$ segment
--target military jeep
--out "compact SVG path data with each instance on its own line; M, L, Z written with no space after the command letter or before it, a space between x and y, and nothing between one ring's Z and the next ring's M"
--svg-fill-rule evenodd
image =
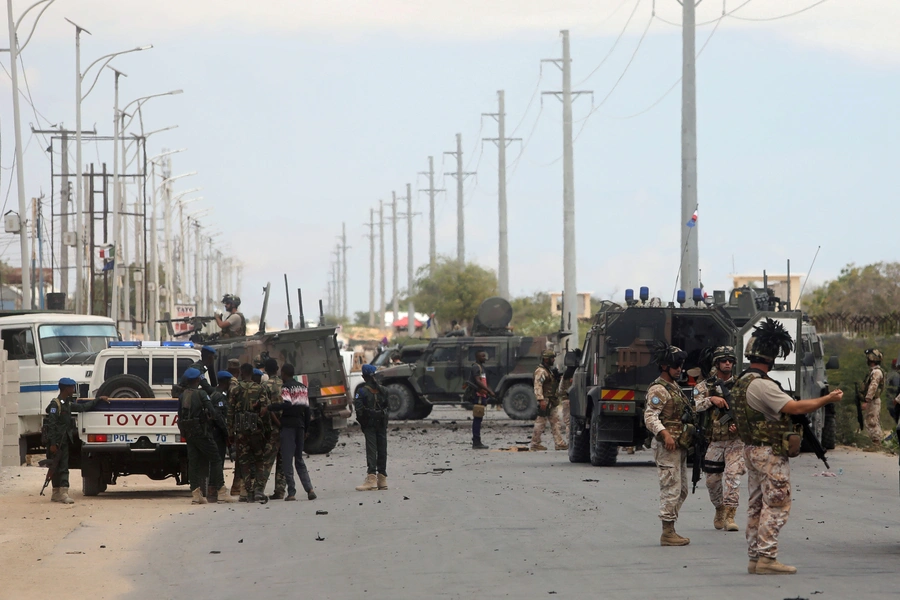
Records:
M387 388L390 419L424 419L430 414L434 406L439 404L452 405L463 403L464 386L477 353L486 352L488 357L484 367L488 385L497 394L490 403L501 403L508 416L513 419L531 420L536 417L538 408L533 389L533 374L539 363L541 352L548 347L548 336L526 337L512 335L508 328L512 315L512 309L508 302L500 298L491 298L482 303L474 322L472 336L449 336L432 340L414 363L385 368L376 374L376 378Z

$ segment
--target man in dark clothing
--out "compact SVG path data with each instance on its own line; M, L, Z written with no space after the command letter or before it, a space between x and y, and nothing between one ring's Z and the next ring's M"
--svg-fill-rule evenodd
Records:
M494 393L488 386L483 364L487 361L487 352L477 352L476 361L471 367L469 379L466 383L466 391L467 401L473 403L473 421L472 425L473 449L489 449L481 440L481 427L486 405L489 397L496 397Z
M283 474L286 481L288 494L284 501L296 501L296 487L294 477L295 465L302 486L309 500L314 500L317 496L311 483L308 471L303 458L303 447L310 420L308 390L305 384L294 379L294 367L290 364L283 364L281 369L282 389L280 401L273 402L263 409L263 414L267 411L281 411L280 450L281 462L283 466Z
M211 432L217 447L219 460L224 464L228 443L227 413L229 400L228 395L232 374L227 371L219 371L217 375L218 385L210 398L214 411ZM206 495L208 500L212 502L216 501L218 490L210 485Z
M59 462L51 480L52 486L51 501L72 505L75 501L68 496L69 482L69 446L74 443L78 431L72 416L72 412L86 412L92 410L99 401L108 401L105 396L82 403L78 405L70 399L75 395L76 383L72 378L63 378L58 381L59 393L57 398L53 399L47 407L45 421L47 432L48 452L46 457L51 461L59 455Z
M366 441L367 476L363 484L356 487L356 491L381 490L387 490L386 462L387 458L387 395L383 387L375 380L374 375L377 368L373 365L367 364L362 367L364 385L359 387L354 400L354 408Z
M192 367L185 371L184 378L186 388L179 399L179 428L186 441L188 460L189 479L192 495L192 504L206 504L207 501L202 492L202 485L209 477L209 484L217 490L217 502L230 502L231 498L225 486L222 465L215 442L210 431L211 422L215 417L216 412L207 393L199 388L201 374L199 370Z

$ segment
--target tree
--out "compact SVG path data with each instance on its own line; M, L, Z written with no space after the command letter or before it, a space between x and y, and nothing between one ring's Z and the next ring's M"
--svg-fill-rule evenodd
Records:
M526 336L536 336L545 335L557 330L560 323L559 317L551 314L551 301L548 293L540 292L531 296L515 298L511 302L513 313L511 325L516 334Z
M848 313L862 315L882 315L896 310L900 304L900 263L895 262L889 263L879 262L874 264L859 267L852 263L842 269L838 278L827 282L804 296L803 303L807 311L813 316L829 313Z
M471 323L482 301L497 294L497 279L494 272L472 263L461 265L455 259L440 256L433 272L428 265L420 267L417 274L416 287L417 292L413 298L417 311L435 314L442 325L447 325L452 320Z

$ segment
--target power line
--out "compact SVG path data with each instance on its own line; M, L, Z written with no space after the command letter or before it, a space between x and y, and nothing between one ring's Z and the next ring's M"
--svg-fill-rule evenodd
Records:
M695 27L703 26L719 22L722 17L733 15L735 13L751 2L753 0L746 0L738 6L730 11L726 11L726 0L723 0L723 7L722 14L719 18L695 24ZM664 23L675 27L682 28L682 24L669 21L656 14L655 7L655 0L654 0L653 9L653 13L654 17Z
M612 55L625 33L631 21L640 5L641 0L637 0L634 7L625 24L606 55L594 69L583 79L574 85L578 86L590 79L605 63Z
M763 18L737 17L735 16L731 17L739 20L755 22L761 22L772 21L792 17L812 9L826 2L828 0L819 0L811 5L791 13L786 14L774 17Z

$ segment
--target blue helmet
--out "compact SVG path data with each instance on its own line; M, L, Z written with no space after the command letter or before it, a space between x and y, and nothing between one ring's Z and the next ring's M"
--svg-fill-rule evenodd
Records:
M210 353L214 355L218 354L217 353L216 349L209 346L202 346L201 351Z
M377 370L376 366L369 364L363 365L361 370L363 376L370 376L374 374Z
M60 387L67 386L75 386L77 385L75 380L71 378L65 377L64 377L59 380L58 384Z
M230 379L234 376L228 371L223 370L217 372L217 378L220 379Z
M263 371L257 368L254 368L253 371L253 375L260 376L264 375L263 374Z
M192 380L201 378L201 372L197 369L192 367L187 369L184 373L183 377L187 380Z

